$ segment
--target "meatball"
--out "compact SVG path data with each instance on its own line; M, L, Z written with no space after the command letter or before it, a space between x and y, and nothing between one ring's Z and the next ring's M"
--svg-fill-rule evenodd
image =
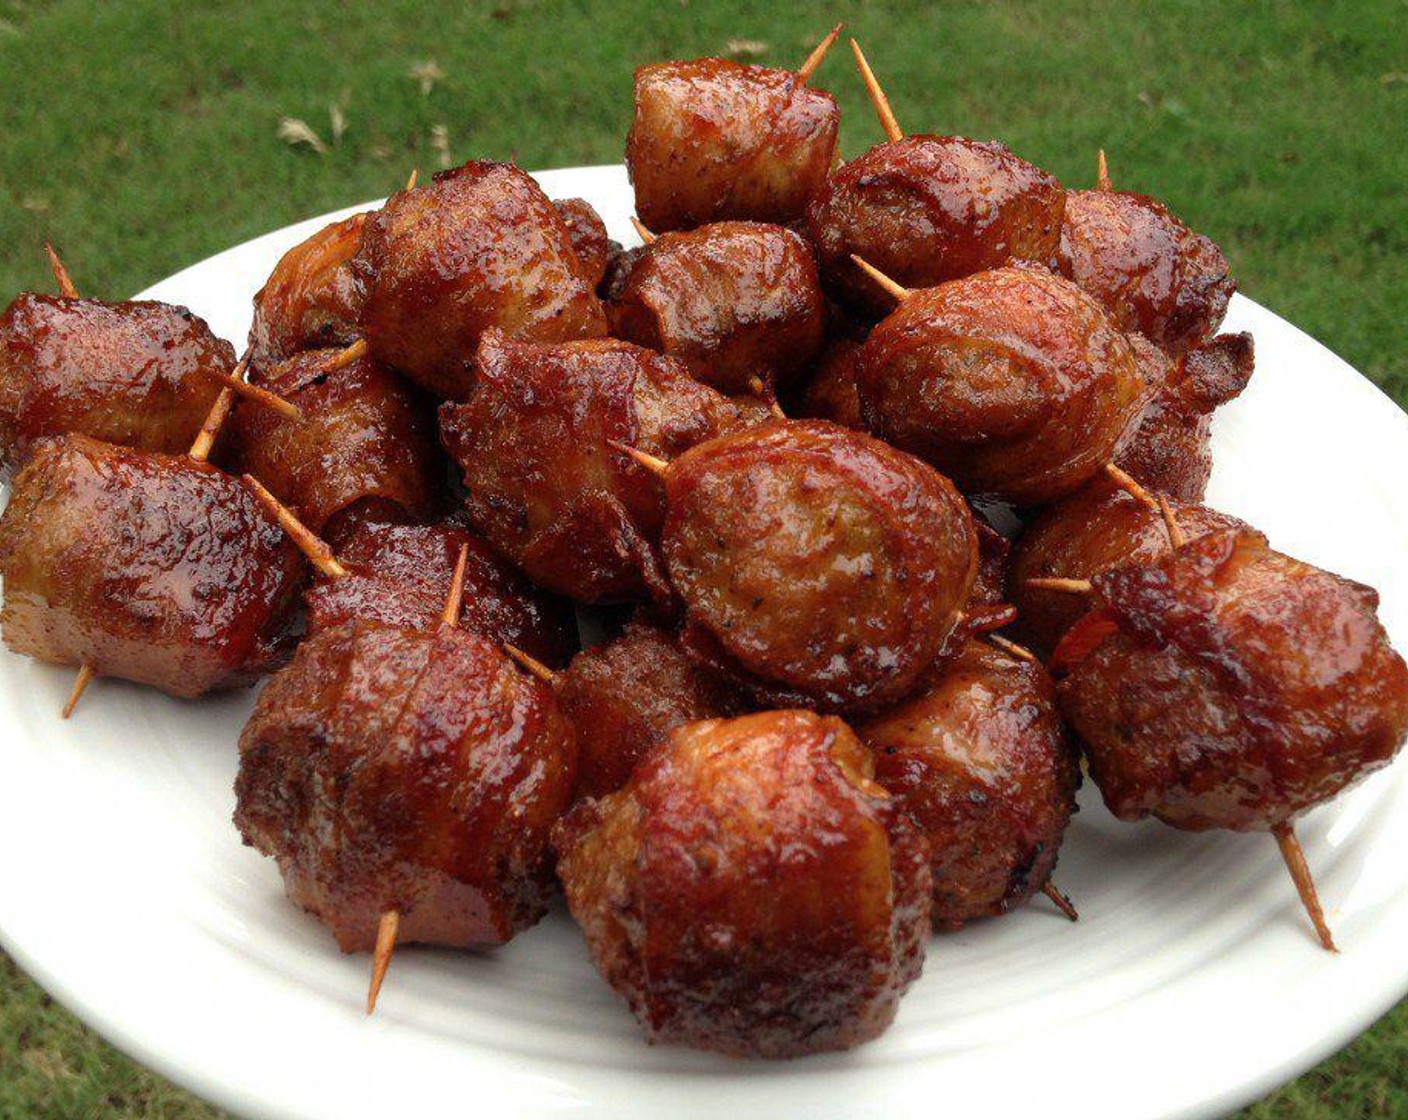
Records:
M645 225L656 232L685 229L715 221L734 219L790 224L800 220L810 199L822 188L837 152L839 110L831 94L807 86L794 72L711 59L657 63L635 71L634 118L627 140L626 164L635 192L636 212Z
M929 873L923 841L872 778L872 759L840 720L797 710L686 724L646 758L624 790L578 806L555 830L559 872L572 913L583 929L593 961L608 983L627 1000L651 1041L672 1042L739 1056L779 1058L851 1047L879 1036L893 1019L899 998L921 970L928 924Z
M692 721L736 715L745 708L736 689L686 656L673 634L647 622L631 622L617 638L579 653L555 681L558 702L577 730L580 749L576 797L602 797L624 786L638 760L676 728Z
M609 239L603 220L593 206L583 198L573 198L564 200L555 200L553 204L567 228L572 245L582 266L583 274L589 285L595 289L604 279L614 245L618 251L620 246Z
M1060 237L1058 268L1104 305L1122 331L1141 333L1163 349L1177 355L1212 336L1221 324L1235 287L1223 254L1210 239L1192 231L1157 201L1144 195L1106 190L1068 192Z
M37 439L71 432L147 451L178 455L189 448L222 387L212 374L227 374L236 363L232 345L214 336L205 322L184 308L151 301L107 302L26 293L16 298L0 317L0 472L7 480Z
M303 575L302 558L244 487L212 466L186 457L135 451L76 435L41 440L15 481L0 527L0 573L4 580L3 638L12 651L58 664L91 667L97 674L141 682L186 699L249 684L284 660L291 644L289 624Z
M442 438L464 474L468 519L493 545L543 587L585 603L671 598L654 545L665 515L660 488L648 471L611 446L612 442L668 457L743 422L741 409L694 379L680 362L619 340L602 340L553 345L520 343L492 330L483 338L476 360L477 387L466 404L446 404L441 411Z
M822 421L787 421L702 443L676 460L665 474L668 512L662 540L670 576L686 611L685 641L695 656L737 676L759 701L849 710L878 707L902 698L953 637L978 567L976 537L968 507L949 481L923 464L871 438Z
M459 625L492 641L514 645L548 666L563 666L577 646L575 618L569 603L536 587L490 548L487 542L460 525L448 522L426 525L366 523L339 543L338 560L348 573L340 578L321 580L306 594L312 632L326 629L357 619L369 619L400 627L430 629L440 619L460 548L468 550Z
M934 675L916 695L855 728L875 757L875 777L929 839L933 885L932 921L936 927L956 928L977 918L1002 914L1023 904L1050 879L1062 838L1073 812L1081 773L1057 710L1055 688L1045 669L1035 663L1012 658L983 641L971 641L953 663Z
M363 229L369 215L363 212L325 227L284 254L254 299L254 318L248 339L252 363L269 366L304 350L348 345L359 336L358 322L365 291L351 264L361 244Z
M372 355L442 397L463 399L471 385L469 362L481 333L493 326L523 340L550 342L602 336L606 329L605 316L559 211L526 173L508 164L476 161L436 175L428 186L396 193L368 223L354 267L367 289L360 322Z
M915 135L874 148L834 171L807 210L807 231L817 250L827 290L851 309L877 319L890 309L890 300L853 264L853 253L907 287L928 287L1021 260L1052 264L1058 248L1065 194L1058 180L1018 157L1002 144L955 137Z
M1243 392L1255 367L1253 341L1250 334L1221 335L1173 360L1140 335L1130 335L1147 382L1155 391L1132 440L1116 458L1116 464L1145 485L1185 501L1202 501L1211 473L1210 425L1213 411Z
M1086 612L1088 604L1083 596L1029 586L1029 579L1056 578L1087 580L1113 569L1157 559L1171 551L1169 532L1161 514L1102 477L1044 512L1023 531L1012 554L1008 574L1008 598L1019 610L1015 631L1020 641L1043 656L1049 656L1065 633ZM1241 520L1208 507L1174 500L1170 504L1183 535L1193 539L1210 532L1243 527Z
M613 335L681 358L697 379L730 394L747 392L752 377L771 385L786 385L815 360L825 339L825 308L812 252L803 237L787 229L751 222L722 222L686 232L659 235L633 267L621 293L608 308Z
M1131 438L1147 398L1133 348L1096 303L1069 282L1035 266L1017 264L914 292L868 336L856 361L862 414L874 433L935 465L970 496L1027 505L1046 504L1074 491L1104 467Z
M1165 557L1095 576L1095 608L1063 638L1053 663L1068 672L1059 687L1062 711L1086 748L1092 776L1112 813L1127 821L1152 815L1180 829L1273 830L1392 759L1408 731L1408 671L1377 620L1377 592L1270 549L1262 535L1244 527L1208 533Z
M301 645L292 663L265 687L241 736L235 822L245 842L277 861L289 898L327 924L344 952L370 950L383 912L399 912L399 942L469 947L500 945L542 917L554 883L548 849L549 830L566 806L573 779L575 750L572 733L546 686L520 673L492 643L457 627L412 631L375 622L351 622L322 631Z
M862 416L857 386L857 358L861 344L848 339L839 339L828 346L802 394L798 412L799 416L828 420L853 430L866 431L866 425Z
M384 365L364 357L328 370L336 351L306 351L269 368L258 370L251 380L299 406L302 415L297 421L285 418L255 402L241 402L234 411L229 429L239 470L254 475L282 502L296 508L308 528L337 540L343 527L365 518L422 521L434 517L446 502L445 472L436 440L434 418L428 403Z

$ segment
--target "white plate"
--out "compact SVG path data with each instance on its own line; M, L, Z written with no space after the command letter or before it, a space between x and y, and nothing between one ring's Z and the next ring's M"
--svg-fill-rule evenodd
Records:
M1199 836L1114 822L1088 787L1057 872L1083 914L1073 927L1040 900L1013 916L933 939L926 969L883 1039L851 1053L783 1063L742 1062L644 1044L630 1015L593 972L572 923L561 911L491 956L408 949L397 954L375 1018L362 1014L368 958L340 956L330 935L285 900L275 866L242 846L231 822L237 736L253 694L188 704L108 680L96 683L69 724L56 717L73 675L5 652L0 655L0 941L41 984L124 1050L203 1096L249 1116L312 1118L465 1117L741 1117L1080 1116L1087 1120L1220 1115L1292 1078L1347 1042L1408 990L1408 775L1397 765L1307 819L1299 828L1344 953L1336 958L1317 948L1271 839L1263 836ZM1408 546L1408 420L1386 397L1311 338L1246 299L1236 299L1227 327L1255 332L1259 368L1247 394L1218 414L1212 503L1254 521L1280 548L1381 588L1385 623L1408 649L1408 584L1398 578ZM245 338L251 297L281 252L335 216L329 215L264 236L187 269L143 294L189 305L232 341ZM619 166L544 172L549 194L587 197L626 241L632 196Z

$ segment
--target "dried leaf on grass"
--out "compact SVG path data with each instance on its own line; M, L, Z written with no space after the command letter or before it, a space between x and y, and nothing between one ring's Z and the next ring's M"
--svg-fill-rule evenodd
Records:
M417 83L423 96L428 96L433 89L446 75L434 59L415 62L408 70L407 76Z
M278 138L291 146L303 145L311 148L319 154L325 154L328 150L328 146L306 122L300 119L289 117L282 117L279 122L277 130Z

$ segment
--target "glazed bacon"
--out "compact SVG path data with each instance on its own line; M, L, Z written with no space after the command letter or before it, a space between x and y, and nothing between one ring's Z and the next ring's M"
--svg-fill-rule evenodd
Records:
M1098 305L1072 283L1034 265L1015 265L913 292L870 333L856 360L861 411L873 433L935 465L970 496L1025 505L1042 505L1073 492L1110 462L1131 438L1148 396L1133 348Z
M786 421L700 444L672 463L665 475L668 513L662 540L670 577L686 611L685 642L695 657L737 677L759 702L840 709L875 708L903 697L953 637L977 571L977 543L968 507L948 480L918 461L870 438L822 421Z
M361 248L352 266L367 290L360 323L372 355L439 396L462 400L471 387L470 362L481 333L494 326L523 341L554 342L602 336L606 331L605 316L561 214L532 178L513 165L475 160L437 175L430 185L397 193L367 223Z
M476 387L468 402L441 407L442 440L465 476L467 513L473 526L536 582L557 593L587 603L671 598L654 544L665 516L659 483L610 442L669 457L745 422L743 410L693 378L679 361L618 340L601 340L552 345L522 343L491 330L484 335L476 360Z
M1110 570L1157 559L1169 553L1170 534L1161 514L1104 478L1096 479L1067 499L1048 508L1024 530L1012 552L1007 595L1019 611L1015 631L1021 642L1047 657L1070 627L1087 611L1087 602L1078 595L1030 586L1029 580L1051 578L1088 580ZM1174 500L1170 502L1181 533L1190 540L1211 532L1242 527L1242 521L1206 506Z
M8 478L37 440L71 432L148 451L175 455L190 446L222 386L211 374L229 374L236 361L231 344L215 337L205 322L185 308L152 301L109 302L26 293L16 298L0 317L0 470Z
M1115 460L1116 465L1147 486L1184 501L1199 502L1204 498L1212 467L1210 432L1212 412L1240 394L1248 383L1254 368L1254 345L1250 334L1222 334L1173 360L1139 334L1129 336L1153 396L1132 439Z
M342 363L336 350L306 351L271 367L257 369L249 380L297 405L302 417L288 420L255 402L243 402L235 408L230 425L238 469L256 476L281 502L296 508L305 525L337 542L344 529L362 520L426 521L440 513L447 500L444 464L436 442L434 420L429 403L385 366L366 356Z
M636 211L645 226L659 233L730 219L789 224L800 220L810 199L822 188L836 155L840 112L832 95L809 87L796 72L709 58L653 64L636 69L634 92L635 116L627 139L626 165L635 190Z
M878 1036L893 1019L899 997L921 971L927 933L930 883L923 841L872 779L871 757L849 729L836 718L788 711L687 724L647 757L624 790L578 806L554 831L559 870L571 912L584 931L593 961L608 983L627 1000L651 1041L674 1042L739 1056L778 1058L848 1048Z
M77 435L41 440L15 481L0 527L0 572L4 578L3 637L13 651L66 666L89 666L99 674L145 683L186 699L249 684L284 660L290 645L289 623L303 575L302 559L241 484L208 464L190 458L136 451Z
M772 386L788 384L817 358L825 339L825 307L811 249L800 235L780 227L753 222L730 221L658 236L634 264L622 290L607 307L613 335L682 359L696 378L728 394L744 394L755 377Z
M1067 672L1059 687L1062 711L1085 745L1094 779L1112 813L1128 821L1151 815L1182 829L1273 830L1391 760L1408 732L1408 671L1377 620L1377 592L1270 549L1261 533L1243 527L1209 533L1154 561L1120 568L1094 577L1093 610L1063 638L1052 663Z
M549 829L566 807L573 782L575 751L572 733L546 686L520 673L493 644L463 629L410 630L375 622L351 622L320 631L301 645L292 663L264 688L241 738L235 821L246 843L277 860L289 897L329 926L344 953L372 949L382 913L399 912L399 942L469 947L499 945L541 918L554 885L547 846Z
M1178 355L1212 336L1222 322L1235 287L1223 254L1211 240L1190 230L1161 203L1146 196L1110 190L1068 192L1060 236L1059 269L1105 306L1121 330L1141 333L1162 349Z
M875 759L875 780L891 794L929 840L933 881L932 921L936 927L955 928L978 918L1002 914L1024 903L1048 882L1073 811L1080 777L1076 754L1057 711L1055 686L1041 665L1013 657L980 640L969 642L954 662L942 668L912 697L855 728Z
M572 245L582 266L583 273L589 285L595 289L604 279L613 248L619 251L621 246L609 239L606 228L598 212L585 199L573 198L562 200L554 200L553 204L567 228Z
M364 212L326 226L284 254L255 298L254 318L248 339L251 362L262 367L278 363L304 350L346 346L359 337L358 322L365 291L351 264L361 244L363 229L369 215Z
M651 623L633 620L618 637L579 653L554 682L559 704L577 730L580 750L575 798L604 796L624 786L637 762L675 728L693 721L736 715L746 706L735 688L686 656L673 634Z
M348 573L340 578L319 580L305 595L310 614L310 631L316 632L358 619L373 620L404 628L432 629L440 618L460 548L467 549L459 625L492 641L511 644L548 666L563 666L577 646L575 618L568 603L537 588L470 530L451 521L427 525L364 523L338 543L337 558Z
M807 210L807 232L816 249L828 291L848 307L873 319L889 312L891 301L854 265L853 253L907 287L929 287L1023 259L1049 265L1054 261L1060 239L1065 193L1056 179L1018 157L1001 143L915 134L877 147L834 171Z

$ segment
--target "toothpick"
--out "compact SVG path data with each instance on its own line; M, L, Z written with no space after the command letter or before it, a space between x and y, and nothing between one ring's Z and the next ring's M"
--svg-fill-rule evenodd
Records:
M650 231L640 220L637 216L632 215L630 220L633 227L642 240L647 245L652 243L656 240L657 235Z
M453 627L458 625L461 616L468 549L468 543L460 545L457 559L442 615L442 620L445 625Z
M617 451L630 457L642 466L659 476L663 476L667 471L670 465L668 461L648 453L613 440L606 440L608 446Z
M1107 192L1113 189L1108 170L1105 151L1101 148L1098 153L1097 168L1097 190Z
M49 259L50 266L61 296L74 299L80 298L79 293L74 284L69 273L52 244L46 240L44 247Z
M90 663L84 663L79 669L71 690L61 712L61 718L66 720L71 717L81 697L88 686L96 678L96 671Z
M418 168L413 168L408 177L404 190L408 191L412 190L416 187L418 179Z
M212 370L206 372L236 393L254 402L269 408L289 420L297 421L302 419L302 414L299 408L291 402L260 386L251 383L231 373Z
M1024 581L1025 586L1036 589L1083 595L1089 594L1093 588L1090 580L1049 577L1032 577Z
M1035 654L1021 645L998 634L986 634L985 639L994 646L1019 660L1034 663L1038 660Z
M857 41L852 37L850 44L868 94L883 128L890 142L895 142L903 139L904 134L897 122L887 98L874 75Z
M1105 465L1104 470L1110 480L1136 500L1154 512L1159 512L1159 505L1152 495L1136 480L1126 472L1112 462Z
M346 570L337 560L328 545L309 529L252 475L245 473L240 478L320 573L329 578L340 578L347 574Z
M1338 953L1331 931L1326 921L1314 882L1299 842L1290 823L1282 822L1271 829L1277 841L1284 861L1295 885L1303 905L1309 916L1323 947L1330 952Z
M360 338L332 356L320 366L320 371L325 374L332 372L348 365L364 356L368 350L368 344L364 338Z
M505 653L529 673L546 683L552 684L557 675L548 667L519 648L509 643L503 643L502 647Z
M400 914L395 908L382 913L379 923L377 939L374 951L373 970L366 1005L366 1012L369 1016L374 1012L380 991L395 948L399 926Z
M754 375L748 381L749 390L752 394L762 399L775 418L784 420L788 418L775 397L761 377Z
M1171 504L1165 495L1161 494L1158 497L1158 503L1172 548L1177 549L1187 543L1187 537L1181 528Z
M911 294L911 290L901 285L873 266L856 254L851 254L852 261L883 289L899 302L904 302Z
M1056 887L1049 879L1042 887L1042 891L1070 921L1075 922L1079 921L1079 914L1067 895Z
M838 22L829 33L812 51L796 72L799 84L806 85L836 41L844 25Z

